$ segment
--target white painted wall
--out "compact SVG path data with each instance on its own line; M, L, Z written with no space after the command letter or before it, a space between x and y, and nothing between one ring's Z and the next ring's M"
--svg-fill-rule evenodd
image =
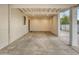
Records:
M58 35L58 27L57 29L58 25L57 22L58 24L57 20L58 22L57 17L58 16L53 16L50 20L50 32L51 32L56 35Z
M0 5L0 49L6 46L7 44L8 46L8 5L4 4L6 5Z
M14 8L15 9L11 9L11 13L10 24L10 43L21 37L28 32L28 20L27 18L26 25L24 25L24 20L23 15L19 10Z
M36 18L32 19L30 21L30 31L49 31L50 27L49 29L50 25L50 21L49 20L51 19L45 18L40 18L42 19Z
M54 34L57 35L58 35L58 27L57 29L58 25L58 21L57 23L58 19L57 21L57 16L54 16L49 19L50 18L40 18L42 19L35 18L30 20L30 31L49 31Z

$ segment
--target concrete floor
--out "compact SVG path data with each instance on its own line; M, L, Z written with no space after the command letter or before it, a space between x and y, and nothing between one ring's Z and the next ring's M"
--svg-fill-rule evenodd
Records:
M68 45L69 44L69 40L70 39L69 35L70 37L69 32L65 31L60 31L61 35L60 33L60 38L64 43Z
M69 32L65 31L61 31L60 34L61 32L60 36L60 40L62 40L67 46L69 43L70 37ZM75 51L79 52L79 46L74 46L72 47ZM78 43L79 45L79 32L77 35Z
M61 34L60 34L60 38L61 40L64 41L65 44L69 44L70 36L69 32L66 31L60 31ZM79 34L77 34L77 39L78 39L78 42L79 42ZM79 43L78 43L79 44Z
M62 40L59 40L61 39L57 37L49 32L30 32L26 34L26 35L19 39L15 41L6 47L0 50L0 54L3 55L75 55L79 54L78 52L71 48L73 47L69 46L66 46L68 45L64 44Z

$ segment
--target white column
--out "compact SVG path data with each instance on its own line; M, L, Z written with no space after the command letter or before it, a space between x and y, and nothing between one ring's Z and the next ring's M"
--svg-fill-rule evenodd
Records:
M75 7L73 8L71 8L70 13L70 45L74 46L78 46L78 45L77 32L77 8Z
M58 20L57 18L58 22L58 36L60 36L60 14L58 12Z

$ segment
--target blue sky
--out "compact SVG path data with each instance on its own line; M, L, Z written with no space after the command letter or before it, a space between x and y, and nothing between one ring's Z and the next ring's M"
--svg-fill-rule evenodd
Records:
M60 17L61 19L64 15L69 16L69 14L70 10L66 10L68 11L62 12L60 13ZM79 8L77 8L77 20L79 20Z
M68 11L62 12L60 13L60 17L61 19L64 15L69 16L69 14L70 10L66 10Z

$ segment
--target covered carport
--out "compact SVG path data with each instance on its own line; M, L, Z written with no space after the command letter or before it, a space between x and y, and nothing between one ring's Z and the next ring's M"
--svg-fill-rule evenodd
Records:
M38 47L42 46L44 49L43 48L43 52L45 48L47 52L47 53L52 54L57 52L57 54L59 53L63 54L61 53L65 53L64 51L66 50L67 53L69 51L69 53L73 54L74 53L76 54L69 46L76 46L76 47L78 46L77 31L77 6L79 5L69 4L64 4L66 5L61 4L55 5L57 4L49 4L51 5L44 4L46 5L41 4L41 5L39 4L35 5L37 4L32 5L32 4L11 4L7 5L0 5L1 9L2 8L0 12L1 12L1 16L3 14L5 14L4 17L0 17L0 19L3 19L4 21L0 20L1 24L0 22L1 26L0 24L1 31L0 29L1 32L0 35L3 35L0 38L1 38L1 42L0 43L1 43L0 48L3 48L10 45L10 44L13 46L10 46L10 49L12 49L11 52L12 50L15 51L14 53L17 51L15 50L19 51L21 51L14 48L16 48L20 46L21 46L20 48L21 50L21 47L26 48L24 47L29 48L31 46L32 48L39 49ZM69 41L68 46L66 45L62 43L59 39L61 39L60 36L61 32L60 31L60 12L65 10L69 9L70 9L70 26L69 31L70 29L69 36ZM55 35L57 36L54 37L49 34L41 33L40 31L48 31L54 34ZM40 32L40 34L38 33L34 34L36 33L30 33L32 34L28 33L31 31L38 31ZM50 52L52 51L49 49L53 49L56 51L51 53ZM16 39L21 39L22 37L22 40L23 40L25 41L21 41L21 40L19 41ZM5 24L7 26L4 26L4 29L2 24ZM24 52L25 51L24 49L20 52ZM9 49L7 48L8 49L3 49L4 51ZM5 20L8 21L4 23ZM24 39L26 39L26 37L28 41L25 40ZM34 46L31 45L34 43ZM28 40L29 39L31 39L31 41ZM29 44L29 42L31 42L30 45ZM64 50L64 46L66 47ZM35 49L33 52L36 51ZM22 45L20 44L21 42L22 44ZM71 49L73 51L70 51ZM3 10L6 9L8 10ZM5 40L6 37L6 42ZM36 40L39 39L41 40ZM37 47L36 45L37 43ZM29 46L27 46L28 44ZM54 48L55 46L55 50ZM69 50L67 50L68 48ZM38 53L37 51L36 53ZM26 35L27 34L29 35ZM43 40L44 39L46 40ZM16 43L13 43L14 42ZM14 44L11 44L12 43ZM23 45L25 46L22 46ZM61 49L61 52L60 51ZM27 52L28 54L28 51Z

